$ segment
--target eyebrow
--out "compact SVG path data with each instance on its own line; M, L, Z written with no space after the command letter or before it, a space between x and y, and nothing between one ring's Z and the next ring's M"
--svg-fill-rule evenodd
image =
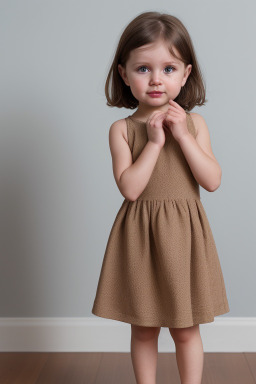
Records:
M172 64L178 65L180 64L174 61L170 60L171 61L164 62L163 65ZM150 65L150 63L144 61L140 61L140 62L135 63L132 65L136 65L143 64Z

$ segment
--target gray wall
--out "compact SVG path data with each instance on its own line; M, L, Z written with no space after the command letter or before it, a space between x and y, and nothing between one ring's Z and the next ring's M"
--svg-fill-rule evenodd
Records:
M88 5L86 1L49 1L8 0L0 2L0 45L1 49L0 72L0 317L39 316L90 316L106 244L114 219L123 199L114 181L108 141L108 131L112 122L130 114L131 110L110 108L105 105L104 82L117 43L124 26L139 13L150 10L171 13L183 21L191 35L207 86L208 105L192 110L203 115L209 127L213 151L222 168L222 184L216 192L210 193L200 187L201 196L215 239L223 272L231 310L228 316L256 316L255 299L255 271L256 267L255 220L256 215L255 150L256 135L255 130L255 79L256 55L254 50L256 30L254 1L159 1L156 8L154 0L121 2L112 0Z

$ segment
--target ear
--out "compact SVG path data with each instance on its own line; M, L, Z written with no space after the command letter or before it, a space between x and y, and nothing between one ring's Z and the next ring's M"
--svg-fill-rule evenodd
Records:
M130 85L127 77L125 68L121 66L123 65L119 64L118 65L118 70L120 75L127 86L129 86Z
M189 77L190 74L192 69L192 65L190 64L188 65L187 66L185 70L184 77L182 81L182 86L184 86L186 82L188 77Z

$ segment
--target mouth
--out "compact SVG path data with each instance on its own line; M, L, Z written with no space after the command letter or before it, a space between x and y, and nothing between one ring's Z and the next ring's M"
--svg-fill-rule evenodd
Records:
M153 92L149 92L149 94L162 94L164 92L155 91L151 91Z

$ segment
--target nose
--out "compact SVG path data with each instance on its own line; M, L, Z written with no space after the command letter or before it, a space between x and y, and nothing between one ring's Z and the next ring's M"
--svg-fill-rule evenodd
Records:
M158 85L162 83L161 78L160 80L160 76L158 72L153 72L152 70L150 80L150 85Z

